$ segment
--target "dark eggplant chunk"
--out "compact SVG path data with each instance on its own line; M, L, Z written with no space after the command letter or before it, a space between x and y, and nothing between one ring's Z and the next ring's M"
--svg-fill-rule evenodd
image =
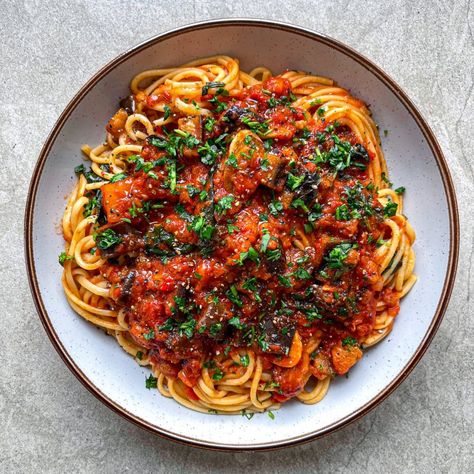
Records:
M260 325L261 331L259 341L261 348L266 352L283 355L288 355L296 329L295 325L288 315L282 314L269 313L261 320ZM281 313L281 310L276 312L277 313Z
M136 105L135 100L133 95L130 95L120 100L119 104L121 108L122 108L130 115L134 113L136 109Z
M137 272L135 270L131 270L127 275L122 278L121 283L121 293L118 301L121 303L126 303L129 299L131 295L131 292L134 281L136 277Z
M172 356L178 359L187 359L195 356L195 353L203 352L203 343L201 339L197 338L192 338L192 342L190 342L190 338L183 332L178 330L173 330L168 333L168 338L164 341L164 345L167 350L172 352Z
M240 127L245 125L242 120L245 116L253 121L259 121L257 116L254 112L247 108L242 108L235 105L231 105L218 121L216 124L216 129L220 131L220 133L231 133Z
M302 199L308 207L315 200L318 193L318 186L320 181L320 177L317 173L313 173L309 172L306 168L302 167L299 172L300 176L302 173L304 176L304 180L302 184L296 189L294 197Z
M241 119L245 116L254 115L249 109L243 108L233 105L228 109L224 115L225 118L227 122L237 124L242 124Z
M175 307L173 314L173 319L179 321L184 321L187 316L187 307L191 294L189 290L188 291L182 283L176 287L174 295Z
M351 160L354 161L358 160L359 162L363 162L368 163L370 160L367 150L360 144L356 144L356 145L352 147L350 152Z
M313 302L313 306L317 307L324 320L333 319L344 321L348 318L352 318L358 313L357 302L365 300L368 294L371 290L368 288L361 288L356 291L354 290L348 292L340 289L337 285L330 285L326 283L323 285L311 285L312 294L311 301ZM338 298L333 298L336 292L338 293Z
M99 225L104 225L107 223L107 219L105 211L102 205L102 193L100 189L98 189L96 193L96 197L99 207L98 217L97 221Z
M204 308L197 320L197 324L196 328L199 333L204 333L210 337L217 340L222 340L225 336L226 331L228 327L227 321L225 319L225 306L221 303L211 303L206 307Z
M180 368L180 364L176 362L172 362L161 358L160 355L160 350L152 348L154 349L149 350L148 354L150 359L154 366L156 366L160 372L169 377L177 378Z
M265 173L261 180L261 182L263 185L275 190L281 190L284 184L285 178L284 171L289 161L287 157L283 156L280 154L275 154L270 152L265 156L268 162L267 169L264 173Z

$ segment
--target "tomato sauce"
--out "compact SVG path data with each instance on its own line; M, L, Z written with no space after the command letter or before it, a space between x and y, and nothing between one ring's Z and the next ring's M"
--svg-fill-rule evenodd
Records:
M295 100L288 80L274 76L263 83L245 89L238 97L230 97L221 90L204 96L213 102L213 114L185 126L156 128L139 155L128 157L130 169L126 176L103 186L101 204L106 220L96 239L100 253L108 260L101 272L112 285L116 308L124 308L132 337L149 351L152 362L167 376L178 378L189 388L195 385L205 363L211 372L230 370L221 359L239 348L249 348L263 357L264 369L272 375L275 401L284 401L298 394L311 375L319 379L346 373L362 355L359 342L374 330L377 300L383 299L390 315L398 312L398 294L382 288L382 277L374 254L383 236L384 211L368 173L371 157L346 126L312 118L306 111L292 105ZM141 99L145 110L171 98L159 95ZM302 346L295 366L288 357L297 338ZM108 127L114 133L123 126L120 114L115 116ZM305 349L317 338L321 341L317 350L310 353Z

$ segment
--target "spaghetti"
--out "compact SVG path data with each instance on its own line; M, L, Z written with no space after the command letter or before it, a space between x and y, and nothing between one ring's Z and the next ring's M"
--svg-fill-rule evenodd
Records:
M130 94L107 124L106 142L94 148L82 147L92 167L76 166L79 179L67 202L62 224L67 249L59 257L64 268L62 282L69 304L80 316L115 337L120 346L143 366L152 366L146 385L190 408L205 413L244 414L274 409L293 397L310 405L323 399L334 376L345 374L362 356L362 350L377 343L390 333L399 310L399 301L414 285L414 231L403 214L403 188L392 190L377 130L366 105L330 79L292 70L275 76L264 66L245 74L236 59L216 55L174 68L147 70L132 78Z

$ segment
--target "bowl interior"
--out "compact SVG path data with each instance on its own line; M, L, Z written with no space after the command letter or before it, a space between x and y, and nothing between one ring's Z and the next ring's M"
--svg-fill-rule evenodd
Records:
M52 143L40 177L33 207L32 248L40 295L54 331L67 354L89 383L128 414L169 435L205 445L254 448L300 440L339 424L362 410L403 372L425 337L433 319L442 292L449 259L450 231L448 205L439 168L425 137L413 117L399 98L372 69L326 41L283 28L260 24L234 25L209 26L168 36L127 57L99 79L78 101ZM217 416L195 413L162 396L156 391L146 390L144 382L149 370L139 367L113 340L75 314L66 302L60 282L61 270L56 258L63 249L63 240L58 230L67 197L75 182L73 167L82 162L80 147L85 143L93 145L103 141L105 123L118 107L118 99L128 94L128 83L134 74L149 68L177 65L193 59L223 53L239 58L243 69L247 71L259 65L269 66L275 74L287 69L301 69L330 77L368 103L381 130L388 130L388 135L381 134L391 179L395 185L406 187L405 212L417 233L416 246L418 283L404 300L392 334L377 346L367 351L363 360L352 369L348 378L341 378L332 383L328 394L321 404L309 406L294 402L286 404L273 421L266 415L256 415L250 420L240 416Z

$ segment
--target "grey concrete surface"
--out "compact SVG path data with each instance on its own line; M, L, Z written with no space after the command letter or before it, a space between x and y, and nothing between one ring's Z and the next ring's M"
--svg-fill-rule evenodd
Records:
M384 1L242 1L153 0L145 1L1 1L0 6L0 183L0 300L1 304L0 373L0 472L190 472L355 472L474 472L473 429L474 307L470 292L473 288L473 226L474 160L473 107L474 11L468 1L412 2L408 0ZM450 166L458 194L462 227L460 264L453 296L441 328L421 363L394 394L361 421L317 442L280 452L230 454L209 452L181 446L156 438L122 419L100 403L81 386L55 353L36 315L25 275L23 251L23 212L29 179L40 147L60 112L76 91L100 66L128 47L166 29L203 19L242 16L283 20L311 28L342 40L376 62L397 80L422 111L438 137Z

